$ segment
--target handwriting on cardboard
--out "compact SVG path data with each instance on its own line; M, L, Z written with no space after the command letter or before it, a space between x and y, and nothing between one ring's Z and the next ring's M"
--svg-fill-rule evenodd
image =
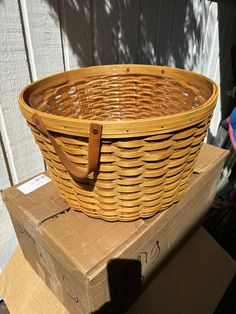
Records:
M141 262L143 264L148 264L150 263L155 264L159 256L161 250L159 241L158 240L154 242L154 243L149 251L148 250L140 252L138 256L137 255L137 260Z
M16 188L19 190L23 193L26 194L28 194L39 188L48 183L52 180L51 179L43 174L41 174L34 178L19 186Z
M75 303L79 303L79 299L75 290L74 290L72 285L68 279L63 275L62 271L57 270L52 259L50 254L47 251L31 234L31 233L26 230L21 224L17 223L16 224L15 226L17 234L20 234L28 238L29 240L33 242L35 248L39 258L38 262L39 262L43 270L49 274L49 276L53 277L54 283L55 281L60 284L61 284L63 291L71 298L72 298ZM37 270L35 271L40 275Z

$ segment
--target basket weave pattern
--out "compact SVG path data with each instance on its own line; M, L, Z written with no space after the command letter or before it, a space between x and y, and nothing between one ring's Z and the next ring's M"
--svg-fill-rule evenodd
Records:
M186 188L193 171L194 165L210 122L216 101L217 93L212 86L212 81L208 82L208 87L202 89L204 77L198 79L202 82L195 86L193 79L180 80L178 75L185 71L177 70L176 80L174 74L170 77L161 77L162 67L149 67L147 72L159 70L158 75L140 75L139 71L143 68L127 66L120 66L114 75L98 75L96 68L86 77L77 77L78 73L72 73L73 77L69 80L64 78L65 74L61 74L62 80L57 84L52 84L46 89L37 91L37 81L32 93L20 101L21 109L28 122L36 141L40 148L49 169L51 176L60 195L68 202L70 206L83 212L91 217L112 221L128 221L152 216L156 213L166 209L179 200ZM74 180L58 156L49 138L39 130L31 119L32 113L41 111L46 112L41 115L47 127L53 135L57 143L72 163L82 169L86 168L88 163L88 136L84 136L92 119L103 125L99 164L95 172L89 174L85 180ZM66 118L57 124L56 115L70 117ZM209 100L214 90L214 97L205 107L204 103ZM109 67L102 67L101 71L106 73ZM184 114L190 110L190 115Z
M91 120L116 120L141 119L178 113L184 111L197 107L207 99L199 89L183 81L179 82L175 80L163 78L159 76L143 75L134 75L114 76L106 76L89 78L54 88L36 96L32 95L31 100L32 105L38 110L67 117L72 117Z
M179 200L185 189L192 173L195 162L207 129L210 118L193 128L171 134L167 134L125 141L113 141L102 143L99 171L98 175L89 175L90 180L84 185L75 182L60 161L48 139L31 126L36 140L40 147L55 183L61 196L74 208L78 208L90 216L97 218L103 218L107 220L131 220L143 217L149 217L157 212L167 208ZM68 155L71 160L81 167L85 167L87 162L87 143L80 140L58 135L57 141Z

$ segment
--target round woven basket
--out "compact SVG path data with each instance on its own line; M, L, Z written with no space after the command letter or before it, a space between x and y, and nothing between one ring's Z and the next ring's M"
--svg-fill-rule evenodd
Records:
M213 112L217 98L218 90L217 85L211 80L199 74L183 70L157 66L135 65L114 65L89 67L57 74L32 83L19 94L19 102L22 113L26 119L40 148L58 192L70 205L91 217L112 221L129 221L150 216L169 207L179 200L186 188Z

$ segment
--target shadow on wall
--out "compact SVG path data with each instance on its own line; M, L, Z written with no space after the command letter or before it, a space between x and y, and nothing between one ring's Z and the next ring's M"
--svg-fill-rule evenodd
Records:
M70 0L66 1L44 0L48 2L51 8L56 21L60 15L61 27L69 46L77 60L77 66L85 66L97 64L132 63L137 63L171 65L176 67L193 69L198 63L204 43L202 39L204 34L204 19L209 5L207 1L192 1L182 0L178 1L170 0L166 1L160 0L151 0L147 1L143 0L108 0L96 1L84 0L80 1ZM198 14L198 4L201 3L202 14Z
M62 33L65 69L70 69L83 66L122 63L133 63L167 65L196 71L209 76L216 80L221 82L220 87L221 106L216 114L220 118L216 117L214 123L217 129L220 119L225 117L230 113L232 106L226 92L233 87L233 79L230 52L231 47L236 44L235 35L236 31L235 14L235 1L227 0L221 1L199 0L166 0L99 0L69 0L65 1L45 0L51 8L51 13L56 22L60 21ZM216 130L214 129L210 142L213 142ZM220 53L220 62L217 58ZM216 77L219 72L221 77ZM217 18L219 23L217 28Z
M218 32L218 47L213 47L213 57L216 52L215 50L219 51L219 57L218 61L213 63L214 58L212 58L212 65L208 65L221 77L211 77L219 82L219 89L220 106L216 110L213 118L218 127L220 122L230 115L236 104L236 97L232 98L229 93L236 84L236 66L234 69L232 64L236 64L236 56L232 53L236 46L236 1L232 0L226 0L222 1L212 1L217 4ZM227 147L229 140L227 133L224 129L220 127L215 135L208 131L208 143L225 148ZM217 72L217 68L220 70Z

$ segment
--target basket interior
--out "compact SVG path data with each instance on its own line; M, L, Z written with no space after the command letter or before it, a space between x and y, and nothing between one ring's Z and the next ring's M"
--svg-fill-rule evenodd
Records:
M194 85L182 80L178 81L171 78L152 75L110 75L89 77L66 83L59 86L54 86L40 93L34 92L30 98L30 106L40 111L61 116L92 120L117 120L142 119L178 113L196 108L203 104L209 99L210 95L206 90L201 90Z

